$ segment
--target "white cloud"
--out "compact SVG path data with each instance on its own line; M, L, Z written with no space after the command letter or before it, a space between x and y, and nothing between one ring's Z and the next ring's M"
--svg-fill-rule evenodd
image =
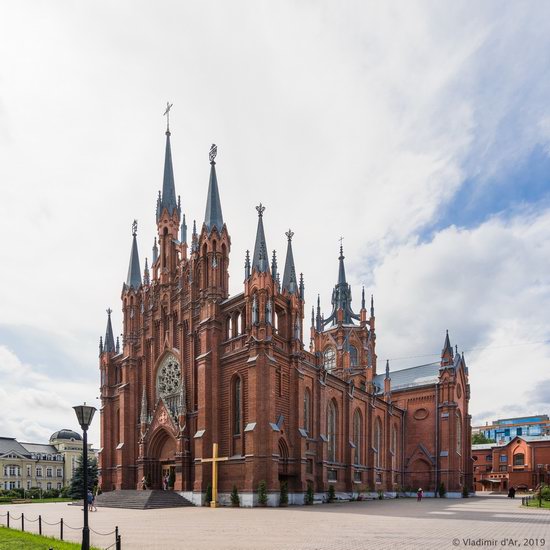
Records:
M75 359L73 383L97 378L97 338L104 331L106 306L114 307L115 332L120 331L119 295L129 256L131 220L138 218L141 261L151 252L156 194L161 185L164 140L162 112L165 100L173 101L172 140L176 184L190 226L203 216L208 175L207 152L212 141L220 146L217 167L224 213L232 239L231 292L241 291L243 252L253 246L256 220L253 206L263 200L268 245L284 257L285 231L292 226L298 272L304 270L308 307L319 290L325 311L337 270L337 238L343 233L348 273L357 303L360 282L375 282L381 353L392 356L438 347L449 318L438 304L451 304L466 341L488 346L501 326L484 307L496 308L505 319L511 304L504 281L497 287L473 283L493 280L492 266L499 265L514 282L526 273L506 253L496 220L476 233L447 228L428 247L416 244L419 231L438 220L467 177L487 181L505 174L537 144L548 147L548 62L550 6L468 2L457 4L425 2L256 2L174 3L96 2L89 4L32 2L5 6L0 21L0 143L0 230L5 268L0 273L0 324L36 326L54 332ZM420 278L415 275L421 257L437 249L442 263L431 263ZM418 303L430 303L429 319L417 316ZM513 241L529 248L535 235ZM56 374L56 363L48 358L51 376ZM466 298L475 312L463 311ZM484 234L483 247L472 235ZM95 385L86 394L95 397Z

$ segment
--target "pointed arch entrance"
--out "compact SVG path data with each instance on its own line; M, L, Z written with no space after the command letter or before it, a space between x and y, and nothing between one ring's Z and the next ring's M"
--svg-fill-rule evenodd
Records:
M149 455L151 459L150 478L149 482L152 489L163 489L163 479L173 477L175 474L177 443L173 435L169 433L166 429L160 428L152 436L149 446Z

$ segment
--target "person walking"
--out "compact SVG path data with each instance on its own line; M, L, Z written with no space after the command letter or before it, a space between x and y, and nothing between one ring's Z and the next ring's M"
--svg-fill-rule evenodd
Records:
M93 494L90 489L89 491L88 489L87 496L87 504L89 512L91 512L93 511L92 506L93 508Z
M419 488L417 492L417 502L421 502L423 496L423 492L422 488Z

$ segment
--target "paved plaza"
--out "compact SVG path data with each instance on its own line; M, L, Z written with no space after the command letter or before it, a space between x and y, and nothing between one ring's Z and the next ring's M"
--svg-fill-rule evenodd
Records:
M550 548L550 510L522 509L520 499L513 500L500 496L485 496L466 499L426 499L421 503L408 499L343 503L274 509L244 509L222 508L214 510L193 507L161 510L126 510L99 508L97 513L90 513L90 527L97 532L110 532L118 524L125 549L200 550L349 550L405 548L414 549L444 549L482 546L496 548ZM0 514L10 513L19 516L22 510L27 518L33 519L39 514L51 524L63 516L65 524L72 527L82 525L82 508L59 503L0 506ZM113 543L113 537L102 537L92 533L92 543L103 549ZM80 532L65 527L65 539L79 540ZM58 527L45 527L45 533L58 536ZM37 531L37 523L26 522L26 530ZM0 523L5 524L5 517L0 515Z

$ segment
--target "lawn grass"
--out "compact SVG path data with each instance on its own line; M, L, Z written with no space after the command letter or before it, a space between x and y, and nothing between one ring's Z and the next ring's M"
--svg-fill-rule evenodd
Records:
M70 498L50 498L48 499L28 499L28 501L23 504L45 503L69 502L71 502L74 500ZM10 501L6 502L0 502L0 505L13 505L14 503L13 501ZM23 500L21 499L17 498L13 500ZM24 503L19 503L22 504Z
M532 500L529 500L527 506L530 507L534 507L538 508L539 506L539 502L538 498L536 498ZM550 501L542 500L541 504L541 508L543 508L550 509Z
M0 526L0 550L49 550L50 548L54 550L77 550L81 548L81 544L77 543L61 541L57 539L19 531ZM92 547L92 550L100 550L95 547Z

